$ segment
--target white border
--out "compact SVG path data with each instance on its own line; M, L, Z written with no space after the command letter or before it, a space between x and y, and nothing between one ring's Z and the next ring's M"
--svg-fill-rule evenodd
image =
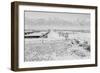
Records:
M93 9L83 9L69 8L64 8L50 7L45 7L41 6L43 7L39 6L29 6L19 5L19 62L18 60L19 64L19 68L26 68L30 67L28 68L32 67L32 68L36 67L40 67L53 66L68 65L75 65L90 64L95 64L95 10ZM34 11L32 10L37 11L46 11L61 12L66 12L81 13L90 13L91 15L91 49L92 47L91 52L91 59L85 60L74 60L70 61L72 60L64 61L49 61L45 62L47 61L41 62L24 62L24 10L30 10Z

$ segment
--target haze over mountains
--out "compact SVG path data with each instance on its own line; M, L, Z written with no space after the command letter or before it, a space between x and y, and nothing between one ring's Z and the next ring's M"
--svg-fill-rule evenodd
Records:
M57 12L38 12L34 11L36 12L32 11L34 12L30 11L26 11L25 14L25 29L28 30L28 29L31 30L40 30L44 29L42 30L51 29L57 29L64 30L62 29L69 30L90 30L90 14L78 13L64 13L66 12L63 13L59 12L61 13Z

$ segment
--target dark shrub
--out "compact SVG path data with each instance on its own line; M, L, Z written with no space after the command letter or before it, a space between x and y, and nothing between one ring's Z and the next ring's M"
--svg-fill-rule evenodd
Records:
M88 46L84 48L89 51L90 51L90 46L88 45Z

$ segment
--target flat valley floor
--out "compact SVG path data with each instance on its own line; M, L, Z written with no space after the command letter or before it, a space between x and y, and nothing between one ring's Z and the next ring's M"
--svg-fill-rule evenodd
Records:
M25 38L24 42L25 42L24 56L24 60L25 62L38 61L53 61L58 60L56 61L63 60L73 60L82 59L80 60L85 59L90 59L90 51L91 53L90 44L90 33L82 32L76 32L74 38L72 38L73 36L71 37L70 35L68 39L65 40L61 39L63 40L57 39L59 40L55 39L57 40L48 39L50 40L42 38L37 39L29 38Z

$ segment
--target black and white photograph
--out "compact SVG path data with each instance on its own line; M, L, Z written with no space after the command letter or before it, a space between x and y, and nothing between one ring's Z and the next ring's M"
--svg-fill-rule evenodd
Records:
M78 13L56 12L51 12L33 11L24 11L24 16L25 22L24 27L25 25L24 38L25 45L24 56L24 61L30 61L28 62L35 61L46 61L65 60L84 59L90 59L91 48L90 39L91 39L90 36L91 32L90 31L90 14L88 13Z
M21 2L13 2L11 11L12 13L12 24L11 22L12 28L11 26L12 40L11 59L11 64L12 70L17 71L36 70L52 69L67 68L86 67L98 66L97 65L97 7L95 6L72 5L66 4L57 4L41 3Z

